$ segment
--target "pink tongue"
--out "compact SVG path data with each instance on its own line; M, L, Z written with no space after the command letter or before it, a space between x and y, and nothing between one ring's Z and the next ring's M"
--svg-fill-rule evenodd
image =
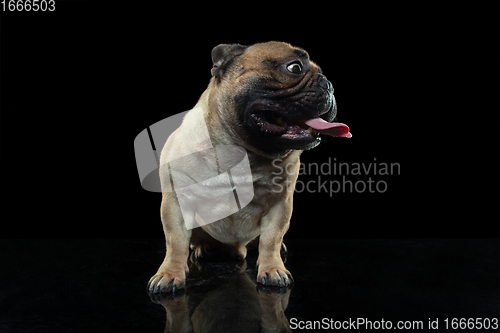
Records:
M348 126L342 123L330 123L321 118L314 118L305 121L305 124L309 126L323 134L329 135L335 137L344 137L349 138L353 136L349 131Z

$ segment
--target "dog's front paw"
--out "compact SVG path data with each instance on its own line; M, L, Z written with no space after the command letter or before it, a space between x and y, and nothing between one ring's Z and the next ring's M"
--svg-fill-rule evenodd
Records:
M176 272L168 271L158 271L148 282L147 289L150 294L161 293L167 293L172 292L174 293L178 290L185 288L186 280L186 273L183 271Z
M274 286L285 287L291 285L293 282L293 278L290 272L283 266L259 266L257 277L257 282L267 286Z

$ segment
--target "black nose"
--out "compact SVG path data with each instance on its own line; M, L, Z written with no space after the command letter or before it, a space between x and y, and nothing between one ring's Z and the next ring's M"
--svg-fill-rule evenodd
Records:
M326 90L331 90L331 92L333 92L333 88L331 83L322 75L320 75L319 79L318 77L318 82L319 86Z

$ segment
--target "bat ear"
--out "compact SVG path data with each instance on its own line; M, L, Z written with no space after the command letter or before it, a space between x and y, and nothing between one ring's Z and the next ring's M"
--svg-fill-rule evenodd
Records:
M211 72L212 76L219 78L223 75L228 66L232 61L236 57L240 55L244 52L247 47L243 45L237 44L221 44L213 48L212 53L213 69L212 67Z

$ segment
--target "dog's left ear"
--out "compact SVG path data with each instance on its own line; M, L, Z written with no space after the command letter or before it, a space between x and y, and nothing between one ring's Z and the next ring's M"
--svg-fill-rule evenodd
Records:
M243 45L237 44L221 44L213 48L212 53L213 69L212 67L211 72L212 76L219 78L223 75L224 72L235 57L240 55L244 52L247 47Z

